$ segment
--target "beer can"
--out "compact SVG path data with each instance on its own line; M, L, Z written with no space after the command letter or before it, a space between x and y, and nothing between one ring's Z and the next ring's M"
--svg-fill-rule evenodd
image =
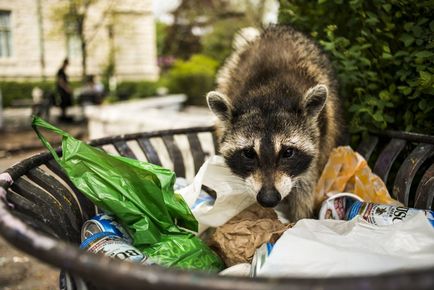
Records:
M323 202L319 214L319 219L321 220L326 219L345 220L347 211L355 201L363 201L361 198L354 194L350 193L338 193L332 195Z
M434 227L434 212L430 210L423 210L411 208L396 206L378 204L355 201L352 205L347 212L346 219L350 220L356 216L359 215L365 220L370 223L381 226L393 224L401 222L409 218L415 216L419 212L424 212L430 224Z
M128 261L150 265L153 264L150 260L137 249L131 245L127 243L124 239L117 235L113 233L109 232L99 232L85 239L80 246L80 249L84 249L92 253L102 253L110 257L115 258L126 261Z
M132 244L132 239L123 227L118 223L110 216L106 214L98 214L89 220L84 223L81 232L81 240L82 242L97 233L105 232L109 232L114 234L124 239L127 243Z
M256 250L252 260L251 268L250 273L250 277L256 277L258 272L263 266L265 262L268 258L271 253L272 250L274 245L272 243L268 242L267 242L260 247Z

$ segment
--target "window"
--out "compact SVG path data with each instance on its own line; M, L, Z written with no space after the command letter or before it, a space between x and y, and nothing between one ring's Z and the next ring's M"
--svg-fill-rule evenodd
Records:
M81 41L78 35L74 34L70 34L68 35L67 36L67 44L68 56L72 58L81 58Z
M3 58L10 57L12 53L12 45L11 34L10 15L11 15L10 11L0 11L0 58Z
M65 22L66 42L67 53L68 57L73 58L81 58L81 40L77 33L77 27L76 23L67 21L69 22Z

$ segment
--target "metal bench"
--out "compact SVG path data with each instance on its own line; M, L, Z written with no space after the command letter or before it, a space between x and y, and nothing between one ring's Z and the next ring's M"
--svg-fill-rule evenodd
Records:
M348 277L325 279L277 279L221 277L204 273L152 267L123 262L103 256L94 255L78 249L81 224L95 214L95 206L78 191L59 167L50 154L48 152L35 155L4 171L12 177L13 185L6 181L0 181L0 198L3 191L4 198L0 200L0 234L14 246L64 271L62 276L63 286L67 289L208 289L391 289L434 289L434 268L398 272L372 276ZM432 209L434 196L434 137L421 134L388 131L370 135L359 144L357 151L367 158L371 167L385 182L393 196L409 207ZM213 154L215 149L214 127L201 127L131 134L94 140L90 144L133 158L145 159L153 163L172 167L179 177L197 171L208 155ZM180 138L189 144L187 155L179 144ZM92 283L92 287L86 285L81 278ZM167 162L163 157L161 152L165 152Z

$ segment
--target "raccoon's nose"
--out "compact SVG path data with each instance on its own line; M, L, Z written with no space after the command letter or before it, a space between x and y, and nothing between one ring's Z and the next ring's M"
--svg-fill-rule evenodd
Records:
M280 201L281 200L281 196L279 192L273 187L274 188L268 189L262 188L257 195L257 200L260 205L267 208L271 207L275 207Z

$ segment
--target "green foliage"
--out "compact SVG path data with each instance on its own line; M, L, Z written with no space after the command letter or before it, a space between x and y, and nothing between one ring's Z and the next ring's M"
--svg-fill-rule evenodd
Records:
M157 54L158 56L162 56L164 53L164 42L166 41L167 35L168 25L162 22L156 22L156 36Z
M116 95L119 100L124 100L128 99L141 98L152 96L155 96L157 92L158 84L157 82L147 81L125 81L117 85L116 91Z
M32 98L32 91L34 87L38 87L42 89L42 90L46 92L54 90L54 86L53 82L24 82L6 81L2 81L0 84L0 89L2 94L3 100L3 106L8 107L12 105L14 100L22 100L26 99L31 100Z
M203 54L215 59L221 63L229 56L232 51L232 42L235 34L242 28L246 26L244 21L237 19L226 19L216 22L212 27L212 32L209 33L203 36L201 40L202 50L202 54Z
M216 60L203 55L194 55L187 61L177 60L174 65L169 71L165 77L167 87L171 93L185 93L188 97L187 103L193 105L205 105L206 103L205 96L207 92L213 89L214 85L214 80L217 68L219 64Z
M354 133L363 132L369 129L392 129L414 131L432 134L434 130L434 44L433 40L434 30L434 21L431 16L434 1L392 0L354 0L350 1L332 0L307 1L301 0L281 0L279 22L291 25L315 38L329 54L336 70L340 85L340 93L346 99L345 106L350 122L350 131Z

